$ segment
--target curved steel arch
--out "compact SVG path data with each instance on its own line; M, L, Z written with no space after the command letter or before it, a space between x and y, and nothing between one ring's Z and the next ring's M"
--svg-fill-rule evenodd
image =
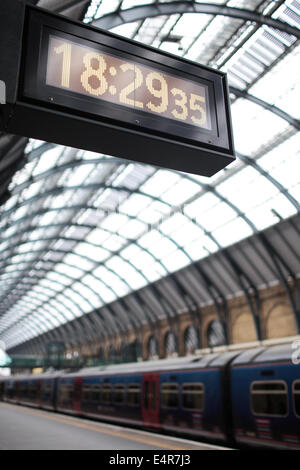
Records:
M75 191L80 190L84 191L102 189L109 189L113 191L127 193L131 195L134 194L138 194L142 196L150 198L154 201L159 202L171 207L171 205L163 201L158 197L153 196L143 192L137 189L135 190L129 189L128 187L118 186L109 185L101 183L93 183L82 186L83 185L65 186L57 186L51 189L37 195L31 197L17 204L13 207L9 209L2 211L2 216L8 215L12 213L16 210L31 203L45 198L54 195L58 195L65 192L70 191ZM59 210L68 210L72 206L60 207ZM90 207L96 210L98 209L95 207ZM47 212L52 209L47 210L46 208Z
M43 198L53 194L67 191L97 189L101 188L127 192L130 194L139 194L166 205L172 209L172 204L167 203L161 199L139 190L131 190L128 188L121 186L117 186L101 184L88 184L83 186L79 185L75 186L59 187L54 188L38 195L28 199L12 208L6 211L1 215L5 215L24 205L29 204L34 200ZM257 171L268 179L280 192L284 194L293 205L299 210L299 203L289 194L287 189L274 178L272 177L260 167L258 163L251 158L238 154L239 158L245 163L254 167ZM240 211L240 209L229 200L221 195L214 186L199 182L197 179L184 174L181 178L189 179L203 188L212 192L220 199L234 209L237 214L251 227L254 232L258 231L252 222L245 214ZM71 210L71 206L67 206L59 209ZM90 208L96 210L98 209L94 207L82 206L86 209Z
M245 221L249 224L249 219L247 220L245 220L245 217L244 214L241 213L238 208L235 208L233 207L238 215L241 216L242 216L242 219L243 217ZM224 202L228 203L227 199L226 199L222 197L221 198ZM250 224L252 224L251 222L250 220ZM216 190L214 189L213 189L214 191ZM148 194L147 196L149 197ZM206 230L205 232L207 233ZM207 190L207 187L206 188ZM253 226L252 227L253 229Z
M177 244L177 249L179 249L183 251L182 247L179 247L181 246ZM221 196L218 196L223 200L225 201L223 202L227 202L227 200ZM173 240L169 237L168 237L165 235L163 235L170 239L173 243L174 245L174 240ZM202 226L201 229L206 233L207 233L206 230L202 229L204 228ZM217 245L220 249L222 247L217 243ZM189 258L191 262L191 260L189 256L188 255L188 260ZM213 237L214 242L216 242L216 241ZM170 207L171 207L168 203L167 205ZM245 217L242 213L243 217L244 219ZM187 255L186 251L185 254L186 255ZM207 189L207 187L204 188ZM211 189L213 189L212 187ZM238 215L240 215L239 213ZM187 218L189 218L188 216ZM199 185L199 182L198 183ZM161 203L161 200L160 201ZM210 235L211 237L211 234ZM126 261L127 263L127 260Z
M300 39L300 31L296 28L283 21L247 9L232 7L210 3L197 3L189 1L184 1L176 1L164 3L157 1L151 4L147 4L130 8L125 10L118 10L103 16L99 19L92 21L93 26L105 29L110 29L125 24L158 16L188 13L194 13L225 16L245 21L249 21L268 26L294 36Z
M23 326L22 331L27 331L32 333L33 331L33 337L35 333L38 335L39 335L44 332L44 331L41 325L36 323L37 322L33 321L32 322L29 326L28 324ZM4 331L4 335L8 334L8 331ZM10 333L14 334L14 330ZM16 326L15 327L16 329Z
M116 333L111 328L107 329L106 320L99 311L98 311L101 322L98 322L100 327L104 329L105 337L110 337L108 335ZM66 298L80 309L76 303L68 296L61 291L57 291L53 290L54 294L56 291L56 296L53 297L52 300L59 295ZM79 295L77 291L75 291L71 286L67 286L61 282L52 280L53 279L48 279L48 281L57 284L62 287L67 289L67 288L75 292ZM62 276L74 281L74 282L81 282L77 279L67 275L61 274ZM30 278L35 279L39 281L42 280L39 276L30 275ZM86 284L82 282L81 283L90 290L96 295L96 292ZM72 314L72 320L65 318L67 322L69 322L78 318ZM45 286L41 286L37 284L40 288L44 290L49 288ZM27 270L15 270L18 272L23 272ZM69 307L64 305L68 310L72 313ZM47 273L50 272L44 269L43 272ZM95 311L95 307L93 306L92 310ZM83 313L83 317L87 314ZM38 271L41 271L40 267ZM27 290L27 295L29 295L28 292ZM14 264L19 264L18 262Z
M76 330L72 331L73 325L71 329L70 323L66 323L64 329L59 330L59 326L55 325L53 328L49 329L49 326L46 330L41 328L37 334L40 336L45 335L47 332L53 339L63 341L68 346L72 347L75 345L79 345L84 343L80 335ZM32 339L38 337L34 334L37 330L37 328L33 328L33 325L38 326L41 320L37 319L30 319L30 321L26 327L32 330L33 334L31 334ZM43 314L50 311L39 307L38 313ZM69 330L71 337L67 334ZM8 331L4 334L9 334L9 329ZM14 328L18 327L15 324ZM22 328L25 326L22 324ZM90 336L91 340L93 338Z
M165 202L160 199L146 193L144 193L138 190L134 190L136 191L129 191L132 193L137 194L137 193L149 198L149 199L157 201L166 205L169 207L173 207L171 205ZM132 266L135 270L136 271L145 278L145 277L141 271L130 263L128 260L124 260L126 262L132 265ZM123 191L123 187L119 187L113 186L113 188L119 190ZM80 189L90 189L85 186L81 186L77 188ZM67 187L65 188L59 188L62 190L66 190L71 189ZM172 241L172 239L166 235L163 235L167 238ZM83 206L84 210L85 209L89 208L87 206ZM27 200L23 202L25 203L24 204L28 202L26 201L32 202L29 200ZM164 266L165 271L168 272L167 268ZM39 196L44 197L44 193ZM162 263L157 259L157 260L162 266ZM109 186L105 185L104 185L106 189ZM97 208L91 207L91 209L95 209ZM69 210L69 207L64 208ZM95 186L99 187L99 184ZM144 224L146 228L146 226L148 225ZM148 279L145 280L148 282ZM52 189L50 192L52 193ZM126 190L128 191L127 187ZM18 222L18 219L17 221L14 222Z
M104 281L98 277L92 272L81 267L82 266L77 266L70 263L66 263L64 260L60 260L57 264L62 264L71 268L74 268L78 269L83 272L82 276L90 275L95 278L96 281L101 283L110 290L112 291L115 296L117 300L118 296L114 289L110 286ZM78 278L74 278L71 276L67 275L64 273L58 272L58 274L63 276L76 282L83 282ZM9 266L16 266L21 264L22 266L23 262L21 261L17 262L14 262L9 264ZM86 284L82 283L87 287L96 295L98 294L96 291ZM25 269L20 271L24 272L27 272L28 268ZM6 277L11 271L7 273L5 273ZM49 270L45 270L45 272L49 273ZM40 262L45 262L43 261L43 260L39 260ZM37 269L33 267L29 269ZM118 316L119 315L115 314L114 315L118 317ZM45 261L46 264L49 260ZM127 320L131 321L128 317ZM40 250L41 252L44 250ZM105 305L105 301L103 304ZM121 280L123 283L122 279Z
M42 291L49 291L55 295L50 299L52 300L58 297L56 296L61 294L61 292L59 292L52 288L47 286L42 286L38 285L39 289ZM82 314L82 316L85 316L85 312L74 302L72 298L65 294L63 297L68 300L76 306ZM66 310L68 310L72 316L74 321L74 319L77 318L73 316L73 313L69 306L64 304L64 302L61 302ZM52 280L48 280L49 282L60 286L61 287L65 287L65 285L64 284L57 281ZM60 313L66 321L67 322L69 322L69 320L65 315L64 313L60 311L57 307L51 306ZM24 286L28 285L28 286L32 287L34 286L30 283L23 281L21 288L20 287L21 293ZM34 293L34 295L47 295L40 292L39 291ZM32 276L32 278L36 279L40 282L41 278L37 276ZM24 294L29 296L30 291L25 291L25 293ZM46 298L45 302L49 302L49 297ZM75 294L74 288L70 288L70 290L73 290ZM82 297L89 303L83 296ZM14 308L11 305L10 308ZM100 325L103 327L103 324ZM16 289L18 290L17 286Z
M113 274L117 276L123 283L127 285L129 292L127 293L134 292L132 288L128 283L125 278L124 278L108 267L103 263L95 262L93 259L83 255L76 253L72 252L73 255L90 262L95 265L95 269L97 267L103 266L104 267ZM60 249L48 249L48 251L55 253L59 252L65 255L70 254L68 251ZM44 253L44 249L40 249L38 250L31 250L27 252L27 254L38 253ZM85 270L86 273L91 274L90 272L86 271ZM98 281L100 279L96 277L95 277ZM9 260L9 257L5 258ZM76 266L72 266L77 268L79 268ZM61 260L60 263L62 262Z
M49 177L59 172L62 172L68 169L75 168L82 165L99 165L108 164L112 166L120 166L125 165L132 163L125 160L121 160L116 157L116 162L112 159L104 157L92 159L77 159L57 165L45 171L40 173L18 185L15 186L12 192L12 196L20 192L32 184ZM42 152L34 158L39 158L44 152ZM54 144L52 144L54 149Z
M208 190L212 192L221 200L230 206L251 228L253 232L257 232L256 228L250 219L235 205L228 199L224 197L217 191L216 187L209 185L204 184L198 181L194 178L187 175L183 175L182 177L190 180L196 183L207 191ZM259 172L265 176L281 193L285 195L292 204L299 210L299 205L297 201L288 193L287 189L276 180L265 172L258 164L248 157L240 155L240 159L245 163L250 164ZM153 200L159 201L161 203L166 205L171 208L172 206L161 199L150 195L146 193L137 190L135 191L128 191L132 194L140 194ZM81 186L57 188L56 189L60 191L78 189L89 189L90 184L85 186ZM96 185L96 187L105 187L108 189L112 189L111 185ZM122 191L125 187L118 187L114 186L113 189ZM95 207L83 206L84 210L90 208L90 209L97 210ZM63 209L67 210L71 210L71 206L67 206ZM24 203L30 203L32 199L27 199ZM45 193L51 193L56 190L51 190ZM42 194L38 197L44 197L44 194ZM15 210L12 207L11 211ZM198 195L193 197L200 197ZM184 215L190 219L186 214ZM17 207L21 207L18 204ZM21 220L25 220L22 217ZM168 238L172 240L169 236Z
M226 198L224 202L227 202ZM206 234L209 233L205 231ZM162 201L160 200L160 202L164 202ZM240 214L239 213L239 215L240 215ZM164 236L165 236L165 235L164 234ZM167 238L168 238L168 237L167 236Z
M81 224L71 223L70 224L66 223L59 224L49 224L46 226L39 225L31 226L21 233L28 233L38 229L48 228L57 226L61 226L66 228L75 226L76 227L86 227L92 230L96 229L94 225ZM134 244L143 251L151 256L154 261L161 265L167 275L171 274L168 269L162 261L154 255L151 251L140 245L137 238ZM129 243L132 243L132 239L131 239L120 234L118 235ZM2 240L6 241L10 239L19 236L15 233ZM176 285L178 290L182 289L182 286L178 288L179 281L174 279L172 276L172 279ZM105 228L100 228L108 233L113 234L113 232ZM9 246L0 252L0 255L5 251L11 250ZM74 239L74 241L80 242L82 240ZM169 237L165 234L164 236L169 239ZM109 250L106 250L110 253L113 253ZM190 294L186 293L187 296L190 296ZM34 242L34 240L30 240L30 242ZM136 217L132 216L133 220ZM64 239L62 236L60 239ZM105 281L101 280L103 283ZM121 248L124 249L124 247Z
M56 290L49 287L43 286L39 286L42 291L49 291L54 294L52 298L50 298L42 292L34 293L35 296L40 298L44 296L46 297L41 306L36 306L35 310L30 314L38 313L39 315L39 310L42 306L44 308L45 303L47 303L51 300L55 299L58 294L59 294ZM28 314L26 313L25 315L4 329L1 333L7 331L24 320L24 317ZM66 320L66 324L70 325L69 319L65 316L64 312L60 311L58 307L51 306L51 308L58 311ZM62 302L63 306L72 314L72 310ZM25 295L31 298L31 292L25 291ZM54 328L57 328L58 326L54 324L48 318L48 322L52 324ZM69 296L65 295L65 298L72 302L72 300ZM76 305L79 310L81 310L83 314L82 317L84 317L84 313L79 306ZM74 329L76 335L77 333L80 338L80 331L76 332ZM53 317L53 313L49 311L51 317ZM89 327L90 334L92 333L92 329ZM32 320L31 318L27 321L31 322ZM26 285L26 281L22 284ZM74 320L76 318L76 317L72 319ZM71 333L74 334L74 332Z
M234 94L237 98L241 97L267 110L288 122L288 123L294 127L300 132L300 119L293 118L292 116L276 106L269 103L255 96L244 90L237 88L233 86L229 86L229 91Z
M50 169L37 175L31 179L24 182L15 187L21 190L26 187L28 182L32 183L40 180L44 176L50 176L56 172L86 164L111 164L112 166L129 164L132 162L117 158L111 159L104 156L96 159L90 159L74 160L70 162L63 163L63 164ZM269 111L283 119L298 130L300 130L300 120L293 117L281 109L251 94L245 90L240 89L233 86L229 86L230 93L232 93L237 97L241 97ZM40 157L44 153L56 147L56 144L44 143L39 147L31 151L28 155L28 160L29 162Z
M162 266L166 273L167 274L169 274L169 272L165 265L153 254L148 250L143 247L136 240L135 244L141 249L146 252L157 262ZM141 271L130 263L127 259L125 259L117 253L113 253L116 255L120 256L123 260L131 265L137 272L141 273ZM171 240L173 244L178 248L176 249L182 250L181 246L179 244L175 244L173 240L165 234L163 234L167 239ZM24 243L28 243L36 241L34 240L30 240L28 241L24 241ZM166 316L169 317L168 313L165 309ZM190 257L188 255L188 260L192 261ZM78 242L77 238L72 241ZM132 242L132 240L128 239L126 240ZM60 237L60 239L64 239L64 237ZM148 279L146 279L146 280L149 285ZM22 244L22 243L23 242L19 243ZM7 249L4 250L7 251ZM186 252L185 255L187 255ZM122 249L124 248L123 246Z
M93 261L95 268L101 266L105 267L105 268L113 274L117 276L125 285L127 285L129 292L134 292L132 288L123 277L117 274L116 272L109 268L103 263L96 263ZM69 254L69 252L65 250L60 250L48 249L48 251L50 251L54 253L56 252L60 252L64 254ZM83 268L79 268L81 270L87 274L92 275L96 280L101 282L100 278L97 277L90 272L82 269ZM86 257L82 255L75 253L72 252L72 254L86 260L91 261L91 258ZM27 252L27 254L30 253L42 253L45 251L41 249L42 250L35 250ZM78 266L72 265L65 263L62 260L58 262L72 267L76 267L78 270ZM10 265L14 264L18 264L16 263L10 263Z
M238 158L252 167L259 173L263 176L279 190L289 201L297 210L298 213L300 210L300 205L298 201L289 193L288 189L283 186L279 181L274 178L258 164L256 160L253 159L239 153L237 153Z
M81 280L76 279L71 276L63 275L74 282L79 282L85 287L92 292L95 296L99 298L101 304L105 304L101 295L90 286ZM108 285L104 281L97 277L92 273L81 268L80 269L85 273L84 275L88 274L93 277L99 282L106 286ZM28 243L41 241L39 240L24 240L16 246L20 246ZM80 240L70 238L60 237L59 240L73 241L80 242ZM41 239L44 241L57 241L58 239L53 237L49 237ZM69 286L66 286L62 283L58 283L62 286L66 288L74 289ZM86 243L96 247L97 245L90 242L85 241L84 243ZM82 297L82 298L90 303L85 297L76 291L76 293ZM68 264L61 261L59 262L66 265ZM28 252L24 252L24 254L31 253L30 251ZM10 266L15 264L17 263L10 263ZM78 266L71 266L78 269ZM76 253L72 252L70 253L76 255ZM29 267L30 270L35 268ZM28 269L23 271L25 272L29 270ZM118 327L116 332L119 332ZM55 282L50 279L49 281ZM62 275L64 274L58 273ZM41 279L37 277L37 279ZM59 294L63 295L62 293ZM95 309L95 307L92 308ZM53 251L55 250L50 250ZM116 324L116 319L115 322Z
M69 280L76 282L82 282L80 278L76 278L61 272L56 272L61 276ZM14 269L5 274L20 273L26 273L28 269ZM31 270L46 273L53 272L48 269L40 267L38 269L33 267ZM127 325L126 321L128 321L134 329L138 325L133 322L132 324L132 320L128 315L125 319L124 325ZM97 277L92 273L87 272L89 271L83 271L83 276L86 276L88 274L95 278L98 281L102 281ZM117 294L111 286L107 285L103 280L102 282L105 286L115 294L116 299L118 298ZM61 264L78 269L77 266L64 262L60 261ZM21 261L10 264L10 266L14 265L16 266L24 263ZM96 316L99 315L99 308L93 310ZM111 309L112 316L118 317L118 315ZM123 327L123 332L126 333L127 329ZM87 287L91 287L84 283L83 283ZM107 307L104 302L103 306ZM69 286L67 285L64 287L68 288ZM119 332L121 333L121 328ZM75 319L76 317L72 318ZM47 261L44 262L47 263ZM123 319L122 322L123 325ZM102 326L102 324L99 325Z
M41 306L36 306L35 310L31 313L28 322L32 321L31 320L31 316L35 313L39 314L39 310L43 307L44 308L45 304L52 300L56 300L56 297L61 293L49 287L39 286L42 291L46 290L51 292L54 296L49 298L49 297L41 292L34 292L34 294L29 291L25 291L25 295L31 298L33 294L37 297L45 296L45 300L43 302ZM75 332L78 338L82 337L81 330L76 331L73 327L72 323L78 317L74 317L71 321L65 316L64 312L59 310L58 306L51 305L51 309L58 311L62 317L66 320L65 324L70 325L72 325L72 328L68 328L73 336ZM64 295L64 297L75 304L79 310L81 310L82 316L81 314L82 321L87 322L84 311L76 304L72 300L68 295ZM93 326L88 323L88 327L89 337L93 338L97 336L96 330L93 330ZM20 318L14 323L5 328L1 333L8 330L17 324L24 321L25 314L24 316ZM66 309L72 314L69 306L65 305L65 303L61 301L65 309ZM53 328L58 328L60 325L53 324ZM50 311L51 318L55 315ZM102 329L104 324L101 324ZM110 335L106 335L105 338ZM50 322L50 319L47 320ZM75 331L71 331L72 329Z

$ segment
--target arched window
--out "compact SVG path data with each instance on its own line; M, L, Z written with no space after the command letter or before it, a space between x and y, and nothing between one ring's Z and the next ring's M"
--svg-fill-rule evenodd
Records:
M113 362L114 361L116 357L116 353L115 348L113 345L110 345L108 353L108 360Z
M196 329L192 324L185 329L184 334L184 351L185 355L194 354L198 347L198 334Z
M152 335L149 339L148 344L148 359L154 359L158 358L158 348L156 338L153 336Z
M102 360L103 358L104 360L104 349L103 347L99 347L98 352L98 358Z
M220 346L225 344L225 335L224 328L220 320L213 320L209 325L207 329L207 336L208 346L211 347Z
M166 333L165 338L164 345L165 357L170 357L176 353L177 353L176 337L175 336L173 332L170 331Z

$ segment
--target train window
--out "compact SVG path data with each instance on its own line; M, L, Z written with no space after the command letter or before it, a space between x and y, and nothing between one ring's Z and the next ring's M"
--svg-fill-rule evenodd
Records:
M195 383L191 384L182 384L182 406L184 410L202 411L204 408L204 385L200 383Z
M22 399L26 398L28 389L26 384L22 383L24 384L19 384L19 388L18 395L19 393L19 398Z
M20 399L24 398L24 396L25 388L23 384L20 384L19 387L19 397Z
M90 385L84 385L83 388L83 400L86 401L90 401L91 399L91 389Z
M28 399L30 400L34 400L36 398L37 392L37 385L36 383L34 384L30 384L29 387Z
M111 401L111 386L109 385L103 385L101 391L101 402L106 403L110 403Z
M293 391L294 409L295 415L300 418L300 380L293 382Z
M60 392L61 402L65 402L72 401L73 397L73 386L68 384L62 384L61 387Z
M119 405L124 404L125 400L125 389L124 385L116 385L114 388L114 403Z
M41 392L42 400L45 401L50 401L52 394L52 387L50 383L43 383L42 385Z
M91 401L95 402L99 402L100 396L100 385L93 385L91 391Z
M161 388L161 398L162 408L178 408L179 398L178 386L175 384L163 384Z
M139 406L140 402L140 398L141 390L140 386L137 384L129 384L127 390L127 398L128 406Z
M288 413L288 399L287 386L285 382L273 381L262 381L252 383L251 388L251 400L252 410L253 414L258 415L281 416L286 416Z

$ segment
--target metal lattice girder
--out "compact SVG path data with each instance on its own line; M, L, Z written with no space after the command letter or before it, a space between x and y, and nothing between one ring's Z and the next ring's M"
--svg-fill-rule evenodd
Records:
M101 321L97 327L94 321L90 317L88 320L83 310L81 313L83 321L83 325L87 331L90 337L98 337L103 335L104 338L108 337L112 332L112 330L107 329L107 325L105 320L100 313ZM43 287L43 290L50 292L53 296L49 298L46 294L43 306L47 306L49 302L57 297L57 291L48 287ZM60 309L58 304L55 307L60 315L65 317L66 322L69 322L69 320ZM59 301L64 307L65 309L69 310L69 313L72 314L72 312L67 305L65 305L63 301ZM75 304L76 305L72 298L65 294L62 296ZM78 328L75 334L80 338L82 330ZM35 292L33 298L39 298L40 293ZM36 309L30 312L34 314L35 311L40 311L41 307L36 307ZM11 328L16 324L10 324L8 328ZM18 323L27 315L25 314L23 318L18 319ZM74 336L74 331L70 331ZM91 304L91 310L94 308ZM30 297L28 293L24 293ZM56 327L55 323L52 327ZM57 284L55 281L52 282ZM64 287L63 283L61 286Z
M236 97L240 97L258 105L259 106L267 110L285 120L299 131L300 129L300 120L292 117L292 116L281 109L263 100L256 97L244 90L242 90L232 86L229 87L230 92L236 96Z
M289 24L266 15L261 14L251 10L210 3L197 3L189 1L174 1L165 3L157 2L131 8L124 10L118 10L108 14L99 19L93 21L93 26L105 29L110 29L124 24L159 16L166 15L170 15L188 13L194 13L226 16L246 21L250 21L262 25L266 25L292 35L300 39L300 31Z
M32 297L27 293L25 293L26 297L27 311L24 311L23 317L19 318L18 321L8 327L7 329L10 329L17 325L22 319L22 318L26 317L29 312L33 315L37 310L38 314L44 310L49 313L50 313L48 304L49 300L48 296L45 294L42 306L37 307L34 301L37 299L41 299L41 293L36 293L36 291ZM76 329L72 328L68 318L65 317L66 323L67 328L71 336L72 337L79 338L83 335L81 329ZM48 323L52 324L52 328L56 328L56 324L52 322L50 318L46 320L42 315L38 323L44 325L48 320ZM50 291L54 299L56 296L56 291L49 288L45 288L45 290ZM94 331L88 326L88 332L90 337L94 337ZM57 311L60 315L64 316L64 312L60 310L59 306L56 306ZM28 325L30 328L31 324L31 320L29 320ZM28 301L28 298L32 299L32 302ZM33 306L34 308L33 310L29 307ZM68 309L68 308L65 304L64 307ZM20 305L20 300L17 304ZM3 330L4 333L7 330ZM69 298L70 301L73 300ZM81 314L84 315L84 312ZM102 327L103 330L103 324Z
M244 217L245 219L245 216L244 215L239 213L239 215ZM238 209L237 212L239 212ZM252 226L251 222L250 223ZM77 240L76 239L76 241L77 241Z

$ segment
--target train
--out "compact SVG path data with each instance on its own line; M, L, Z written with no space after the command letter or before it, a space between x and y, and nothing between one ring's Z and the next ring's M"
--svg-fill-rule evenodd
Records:
M203 355L83 369L75 372L59 371L39 375L15 376L0 379L0 401L30 406L113 423L121 424L208 441L236 448L248 447L278 449L300 449L300 361L292 361L293 351L291 344L264 347L219 353L213 352Z

